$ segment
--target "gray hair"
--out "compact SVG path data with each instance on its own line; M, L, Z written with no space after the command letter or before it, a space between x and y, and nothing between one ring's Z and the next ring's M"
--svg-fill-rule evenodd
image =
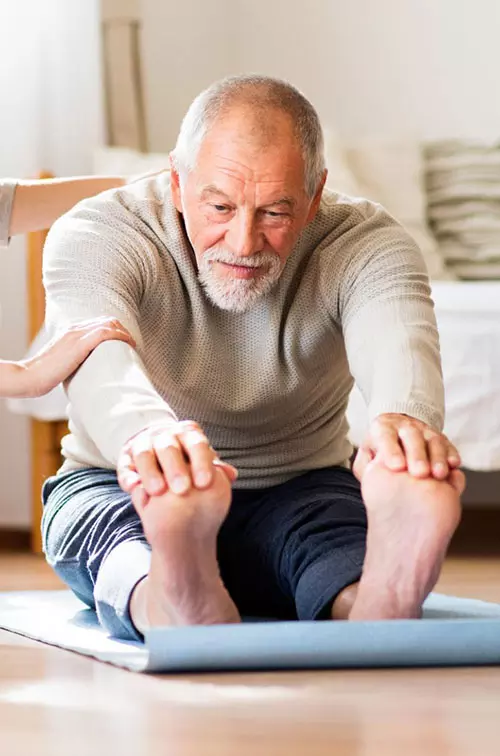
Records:
M245 104L251 106L257 112L266 116L265 110L274 108L290 116L303 155L305 168L305 188L309 197L314 197L325 170L324 137L318 114L306 97L290 84L282 80L259 75L250 74L229 77L216 82L195 98L183 119L175 148L172 154L174 167L179 172L193 170L203 140L219 116L236 104Z

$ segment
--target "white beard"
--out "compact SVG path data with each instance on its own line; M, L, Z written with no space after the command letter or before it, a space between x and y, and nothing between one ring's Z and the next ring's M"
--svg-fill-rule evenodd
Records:
M279 257L275 254L268 252L258 252L251 256L243 258L230 252L222 247L218 246L208 250L202 255L199 265L198 278L211 302L221 309L234 312L243 312L253 307L260 298L268 294L278 281L284 266ZM248 267L263 267L265 271L262 275L249 279L245 279L217 276L213 268L214 262L219 262Z

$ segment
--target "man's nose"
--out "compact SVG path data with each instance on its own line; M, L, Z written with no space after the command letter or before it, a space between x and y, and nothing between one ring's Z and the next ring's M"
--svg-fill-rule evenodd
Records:
M243 257L250 256L262 250L262 236L256 226L255 220L251 213L242 213L241 215L236 214L231 223L226 235L226 242L234 254Z

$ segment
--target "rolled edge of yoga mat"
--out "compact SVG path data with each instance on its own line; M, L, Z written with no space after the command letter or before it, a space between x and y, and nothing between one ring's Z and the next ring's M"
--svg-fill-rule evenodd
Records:
M458 620L399 620L368 622L289 622L155 629L146 634L149 656L146 672L193 672L197 671L277 669L454 666L500 664L500 620L462 619Z

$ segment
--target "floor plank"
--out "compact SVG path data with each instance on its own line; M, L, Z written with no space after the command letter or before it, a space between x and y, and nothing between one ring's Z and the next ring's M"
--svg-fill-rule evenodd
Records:
M2 754L36 754L40 756L134 755L217 756L294 756L298 754L348 756L493 756L499 753L498 734L500 668L305 672L160 676L135 675L73 654L29 641L9 633L0 633L0 741ZM438 588L442 591L500 601L500 559L452 559L447 562ZM0 556L0 590L60 588L61 584L41 559L17 554Z

